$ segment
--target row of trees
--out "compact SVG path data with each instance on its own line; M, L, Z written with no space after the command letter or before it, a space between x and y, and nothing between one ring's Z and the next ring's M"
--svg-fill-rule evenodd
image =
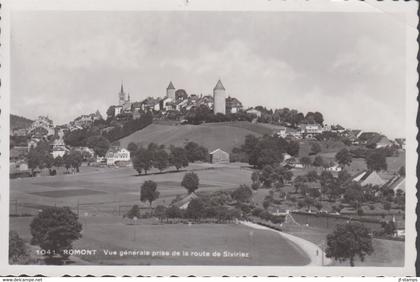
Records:
M133 167L135 168L140 175L144 170L145 174L152 168L156 168L161 172L170 166L174 166L178 170L183 167L187 167L190 162L201 161L208 161L208 152L207 148L200 146L194 142L189 142L183 147L169 146L169 154L164 145L158 145L154 143L150 143L146 148L139 146L134 143L130 143L127 148L130 152L132 156Z
M214 114L213 110L212 110L206 105L202 104L196 107L193 107L185 113L185 120L190 124L195 124L197 125L202 123L217 122L240 121L251 121L257 117L253 114L249 114L243 111L240 111L236 113L230 113L224 114L220 113Z
M249 164L255 167L260 169L267 165L271 165L271 166L280 164L284 159L284 154L287 153L292 156L297 156L299 152L299 143L291 140L289 141L275 135L275 136L264 135L264 136L259 138L253 135L248 135L245 137L245 141L241 148L236 148L235 152L241 151L245 154Z
M28 166L31 171L33 176L35 170L38 169L48 168L50 175L54 175L56 173L51 169L54 167L65 167L68 171L68 169L72 168L79 172L79 167L81 166L83 159L87 157L86 155L84 156L81 152L73 150L66 154L62 157L59 156L54 159L50 152L50 146L48 142L40 141L38 145L30 150L27 157L28 161Z

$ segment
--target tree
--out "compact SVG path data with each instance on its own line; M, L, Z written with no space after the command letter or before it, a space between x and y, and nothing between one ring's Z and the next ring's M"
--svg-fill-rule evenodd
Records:
M351 174L346 170L341 170L338 174L337 178L338 182L339 185L341 186L345 184L347 182L352 178Z
M322 149L321 148L320 144L316 142L312 143L312 144L310 148L310 153L308 154L312 155L315 155L321 152Z
M316 156L313 162L313 166L318 167L320 167L324 165L325 164L324 159L320 156Z
M406 171L405 166L401 166L398 171L398 174L403 177L407 176L406 175Z
M322 192L328 195L330 201L334 199L340 194L340 190L338 185L337 180L332 174L331 172L327 171L323 171L320 176L320 181Z
M169 218L181 218L182 216L182 212L177 206L171 205L166 211L166 217Z
M192 199L188 205L186 212L186 216L193 219L198 220L203 216L204 210L204 205L203 201L199 198L194 198L196 199Z
M54 163L54 159L51 154L47 154L44 158L45 167L48 168L50 176L52 173L51 168L53 167Z
M249 201L252 196L252 190L246 185L240 185L240 187L233 191L231 195L232 198L239 202L245 202Z
M313 170L309 171L306 175L306 178L308 182L314 182L318 180L319 179L319 175L318 174L315 170Z
M363 193L362 188L360 184L356 182L352 182L348 185L347 186L344 194L344 198L348 203L357 202L357 203L363 201Z
M199 178L197 174L193 172L190 172L185 174L181 183L182 186L186 188L189 194L190 194L197 190L199 185Z
M305 189L306 187L305 182L307 182L307 178L305 176L299 175L294 179L293 184L295 188L295 193L298 193L299 190L302 194L304 194L303 190L307 190Z
M51 257L57 254L64 258L69 256L62 251L72 249L72 242L80 238L81 238L82 225L78 221L78 216L71 211L69 207L47 207L40 212L37 216L35 216L30 225L32 237L31 244L35 245L39 245L41 249L46 250L46 255Z
M93 149L94 152L99 156L104 157L109 149L111 145L108 139L102 136L96 135L98 136L91 136L87 139L87 143L86 141L88 147Z
M62 167L64 163L63 160L64 159L60 156L57 156L54 160L54 166L58 167Z
M28 259L29 258L26 246L25 247L25 242L21 239L16 231L9 231L9 263L12 264L24 264Z
M168 167L169 161L169 156L167 152L163 149L158 149L155 153L154 163L154 167L158 168L160 172L161 172Z
M136 217L136 218L140 218L141 214L140 213L140 209L138 205L133 205L131 209L125 214L124 215L123 217L128 217L126 218L132 219Z
M158 198L160 194L159 191L156 191L157 187L157 183L151 180L147 180L142 184L141 189L140 199L143 203L144 202L148 201L150 206L152 205L152 202Z
M34 148L30 150L27 157L28 159L28 166L31 170L33 176L35 170L43 165L44 157L44 156L40 151L35 148Z
M83 158L81 152L77 151L71 151L69 155L70 162L72 167L77 170L75 171L78 172L79 172L79 169L83 161Z
M295 141L290 141L287 147L287 153L292 156L297 156L299 152L299 147L300 149L299 143Z
M351 266L354 266L354 260L357 255L363 262L366 255L369 255L373 253L372 239L370 235L370 230L360 223L355 222L351 222L343 225L337 225L335 230L331 234L327 235L327 243L326 256L342 262L349 260Z
M133 166L136 171L140 174L144 170L147 175L147 171L151 169L153 162L153 152L150 150L140 147L135 153L133 158L132 159Z
M166 215L167 209L166 207L162 205L158 205L155 209L154 211L154 215L159 218L160 221L162 222Z
M260 176L260 180L265 188L270 188L272 184L272 180L271 175L272 175L274 171L273 167L269 165L265 165L261 171Z
M130 151L131 156L135 156L134 155L138 148L137 144L133 143L135 142L130 142L127 146L127 150Z
M386 201L386 202L383 203L383 207L385 211L386 210L388 212L391 210L392 206L391 202Z
M385 153L381 150L374 150L373 152L369 153L367 157L366 158L366 164L368 169L371 170L378 171L383 170L387 170L387 166L386 157Z
M352 156L350 152L350 151L345 148L344 148L337 152L337 154L335 156L336 161L342 166L350 165L352 161Z
M108 118L114 118L115 112L115 106L111 106L107 109L106 113Z
M170 152L169 159L169 163L174 166L178 170L182 167L187 167L188 165L188 159L186 153L184 149L180 147L171 147Z
M306 156L300 158L300 162L306 167L310 166L312 163L311 158L310 158Z

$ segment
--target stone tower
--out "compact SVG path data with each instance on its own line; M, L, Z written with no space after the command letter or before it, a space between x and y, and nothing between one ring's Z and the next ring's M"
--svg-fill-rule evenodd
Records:
M175 101L175 88L173 84L172 85L172 81L171 80L168 86L166 91L166 95L167 97L173 99L171 100Z
M226 96L225 89L222 83L219 79L216 85L213 90L214 106L213 110L215 115L216 114L219 113L226 114Z
M121 88L119 94L118 93L119 99L119 105L121 106L126 102L125 97L125 93L123 87L123 83L121 83Z

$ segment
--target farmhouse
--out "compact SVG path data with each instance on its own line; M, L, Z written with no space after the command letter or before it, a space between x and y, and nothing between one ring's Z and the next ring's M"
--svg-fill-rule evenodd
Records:
M52 146L52 150L51 155L52 153L53 158L57 158L58 156L62 157L67 153L70 151L65 145L63 139L57 139L53 142Z
M119 162L129 162L130 160L130 153L127 149L123 148L122 148L112 147L114 148L110 148L106 154L105 158L106 158L107 165L115 165Z
M258 118L261 117L261 113L262 115L261 111L258 110L253 108L251 108L247 110L246 113L251 114L253 114L257 116Z
M198 197L194 192L182 198L174 203L172 204L182 210L186 210L188 207L190 202L194 199L198 198Z
M363 186L369 185L382 187L386 182L376 171L363 171L363 172L357 175L352 180L358 182Z
M210 155L210 162L213 163L229 163L230 158L228 153L224 151L219 148L209 153Z
M330 165L326 168L327 171L340 172L342 169L343 168L339 165L340 164L334 163Z

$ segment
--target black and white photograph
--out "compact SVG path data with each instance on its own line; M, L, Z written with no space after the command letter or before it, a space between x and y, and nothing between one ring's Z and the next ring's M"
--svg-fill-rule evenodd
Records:
M361 2L353 10L327 2L324 9L282 9L291 2L263 4L261 9L242 8L238 2L233 6L186 0L158 8L148 2L138 9L131 5L101 9L102 2L83 8L60 9L57 4L47 8L10 8L7 18L9 38L8 95L2 94L2 118L9 123L2 127L2 177L2 218L8 227L2 231L9 244L2 249L9 268L34 266L64 273L85 267L106 267L124 272L126 266L149 267L228 267L251 271L269 267L278 275L288 275L287 268L299 273L310 270L313 275L386 273L413 274L415 258L416 152L416 73L410 60L418 48L413 36L417 23L415 4L403 3L389 7Z

